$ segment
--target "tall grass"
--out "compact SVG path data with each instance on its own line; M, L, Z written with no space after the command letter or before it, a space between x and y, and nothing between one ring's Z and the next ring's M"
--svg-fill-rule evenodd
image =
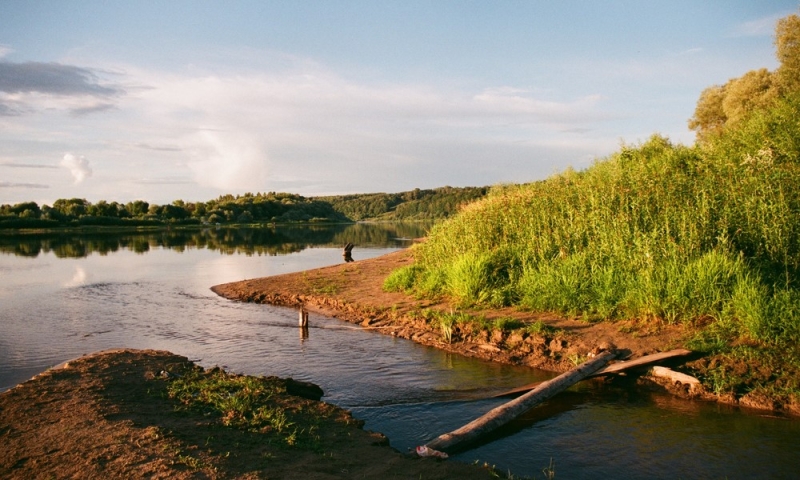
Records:
M417 247L417 265L403 273L403 288L416 290L420 294L445 294L464 304L515 305L526 308L605 318L648 317L670 322L691 322L709 319L734 325L739 334L770 342L800 340L800 292L796 275L800 270L800 99L795 96L698 146L682 146L656 135L640 145L623 145L616 153L581 172L569 170L534 184L495 187L487 197L462 209L458 216L434 226L427 241Z

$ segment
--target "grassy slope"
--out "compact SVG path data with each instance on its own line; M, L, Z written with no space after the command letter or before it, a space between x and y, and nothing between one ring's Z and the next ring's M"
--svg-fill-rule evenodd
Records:
M708 358L694 365L708 387L717 392L739 395L758 391L784 402L800 399L800 357L796 346L800 336L800 293L797 276L800 265L800 99L794 97L699 146L676 146L658 135L639 146L623 146L620 151L583 172L569 171L535 184L497 188L485 199L463 209L457 217L437 225L419 251L417 264L395 273L387 283L394 288L413 289L423 295L450 295L465 304L512 305L528 309L559 312L593 321L638 318L655 323L684 323L696 327L697 335L690 347L710 353Z

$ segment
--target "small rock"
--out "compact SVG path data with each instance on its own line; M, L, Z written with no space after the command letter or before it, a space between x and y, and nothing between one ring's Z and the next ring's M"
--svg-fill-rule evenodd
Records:
M553 352L560 352L564 347L565 342L562 340L557 339L553 339L550 343L549 345L549 349Z
M286 391L291 395L312 400L319 401L324 394L322 388L315 384L309 382L299 381L290 378L285 379Z

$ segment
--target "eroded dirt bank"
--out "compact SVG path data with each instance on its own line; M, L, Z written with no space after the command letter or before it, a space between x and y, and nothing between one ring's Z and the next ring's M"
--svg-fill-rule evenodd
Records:
M614 345L623 355L632 358L680 346L687 332L680 326L662 326L655 330L649 330L633 322L591 323L549 315L535 314L510 308L498 309L464 309L443 301L420 300L406 294L385 292L382 287L385 279L392 270L413 262L413 249L405 249L376 258L300 272L223 284L211 287L215 293L232 300L270 304L310 310L325 314L389 334L464 355L502 362L525 365L558 372L573 368L575 360L584 357L597 346ZM425 310L463 313L488 320L514 319L527 324L540 321L550 328L540 334L528 333L523 329L505 330L488 328L480 332L461 331L456 324L448 342L439 324L423 319Z
M85 356L48 371L0 395L0 478L28 479L41 478L231 478L330 479L334 478L469 479L495 478L488 469L472 465L409 457L389 447L387 439L380 434L363 431L360 423L339 407L289 394L285 390L270 399L288 406L289 414L315 418L314 432L300 432L298 436L312 434L312 441L289 444L268 433L225 425L224 419L207 412L182 411L178 401L167 394L168 383L197 367L185 357L162 351L116 350Z
M266 303L318 312L385 333L456 353L501 362L524 365L557 372L567 371L598 347L613 347L619 352L619 357L632 359L649 354L681 347L693 332L682 325L657 324L632 320L613 322L587 322L554 315L531 313L511 308L497 309L462 309L444 300L423 300L401 293L383 292L383 282L392 270L413 263L413 248L398 251L380 257L301 272L235 282L214 286L213 291L228 299L247 302ZM685 385L673 385L660 382L661 386L680 396L707 401L718 401L761 410L781 411L795 415L800 414L800 405L778 403L769 398L749 394L738 398L731 395L717 396L703 389L688 391ZM486 326L500 319L510 319L527 324L537 323L548 327L536 332L522 328L506 330L488 327L480 331L468 330L455 325L448 335L426 312L430 311L462 313L486 320ZM703 363L702 359L689 357L682 360ZM654 386L655 379L644 380L648 387Z

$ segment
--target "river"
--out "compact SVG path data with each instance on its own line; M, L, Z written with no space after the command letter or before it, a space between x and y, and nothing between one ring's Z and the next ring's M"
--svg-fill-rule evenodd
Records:
M181 231L118 235L49 235L0 237L0 329L0 390L5 390L60 362L99 350L120 347L161 349L184 355L206 367L217 365L238 373L287 376L316 383L325 390L324 400L348 409L370 429L386 433L394 447L403 452L464 424L502 402L483 398L505 389L550 377L549 373L464 358L312 313L307 336L297 328L297 313L289 309L228 301L213 294L208 288L220 283L310 269L342 262L341 246L352 241L356 261L408 247L408 238L424 235L425 225L358 224L349 226ZM744 412L731 407L675 399L667 395L644 392L627 385L601 385L585 381L523 416L482 444L453 456L456 461L487 463L517 476L544 477L543 468L554 467L556 479L725 478L797 478L800 421Z

